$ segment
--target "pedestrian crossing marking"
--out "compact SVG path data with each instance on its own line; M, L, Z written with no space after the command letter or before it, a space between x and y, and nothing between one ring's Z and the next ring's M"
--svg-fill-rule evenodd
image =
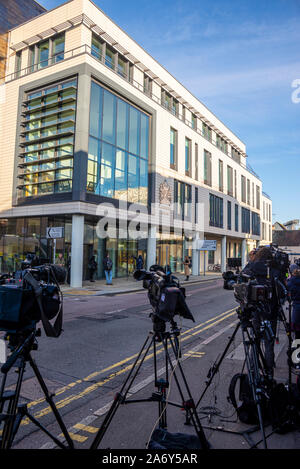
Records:
M98 428L81 424L82 423L76 423L78 424L74 425L74 428L85 431L85 432L92 433L96 433L100 430Z

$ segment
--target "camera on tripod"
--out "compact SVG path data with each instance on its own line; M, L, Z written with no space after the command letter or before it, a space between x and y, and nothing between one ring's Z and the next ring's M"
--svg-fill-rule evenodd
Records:
M153 310L151 317L154 324L154 331L160 332L164 332L166 322L172 322L175 315L179 315L194 322L194 318L187 305L186 300L185 288L180 286L178 278L171 273L166 273L163 267L156 265L150 266L150 271L142 270L135 271L134 278L139 281L143 280L143 288L148 289L148 297Z
M276 246L278 245L271 244L270 247L271 258L270 261L270 267L279 270L281 274L285 277L285 276L288 272L290 263L289 258L289 254Z
M249 307L254 307L259 303L263 303L271 300L272 296L272 289L270 285L264 285L258 284L258 282L247 275L243 274L240 274L237 279L237 281L234 285L234 295L236 299L244 308Z
M62 293L59 284L64 278L64 273L59 266L49 264L37 265L40 260L33 255L28 255L26 259L22 264L22 270L16 271L14 275L6 274L0 276L0 330L11 333L16 333L34 330L38 322L42 321L46 335L53 337L58 337L62 330ZM54 326L49 322L56 317Z
M227 263L228 267L235 269L236 271L235 273L231 270L224 272L222 275L224 282L223 288L229 290L233 290L234 284L236 283L240 269L242 265L241 260L241 258L228 258Z

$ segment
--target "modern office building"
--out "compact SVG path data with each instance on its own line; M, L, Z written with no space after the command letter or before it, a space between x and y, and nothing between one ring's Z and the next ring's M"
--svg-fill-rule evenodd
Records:
M5 75L6 63L6 59L8 52L8 30L46 11L47 10L34 0L0 0L0 84L1 82L1 78Z
M0 86L0 195L1 199L0 228L0 257L2 270L14 270L28 251L54 259L61 251L66 260L71 256L71 284L78 287L87 274L88 260L95 253L98 263L98 277L102 276L102 258L108 251L114 263L113 274L117 277L130 275L134 268L134 259L141 253L149 267L153 263L169 264L173 271L182 271L183 257L187 254L193 258L193 273L198 274L210 263L226 265L226 257L241 256L244 263L248 251L259 243L261 236L262 182L247 162L246 146L234 133L126 33L89 0L71 0L9 31L6 75L4 84ZM126 228L138 210L142 213L141 220L147 221L147 212L153 216L155 203L155 216L144 237L132 239ZM106 239L99 235L99 223L116 218L118 229ZM191 237L217 241L217 249L206 254L197 250L202 243L190 244ZM63 228L61 237L55 240L49 238L49 227ZM106 214L102 207L102 203L109 203L111 208Z

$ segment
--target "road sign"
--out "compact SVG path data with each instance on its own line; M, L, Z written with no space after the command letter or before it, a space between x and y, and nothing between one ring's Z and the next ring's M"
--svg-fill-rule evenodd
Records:
M217 247L217 241L215 240L198 240L197 245L197 250L202 251L216 251Z
M47 227L46 233L46 237L49 239L54 239L63 238L64 236L64 228L62 227Z

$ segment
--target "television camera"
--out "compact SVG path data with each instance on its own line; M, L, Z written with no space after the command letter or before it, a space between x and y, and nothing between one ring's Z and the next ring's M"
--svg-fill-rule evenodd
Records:
M228 258L227 263L228 267L232 268L236 270L236 273L231 270L227 271L222 274L222 276L224 280L224 289L231 290L233 290L234 285L237 280L240 269L242 265L241 260L241 258Z
M34 330L38 321L42 322L46 335L52 337L59 337L62 330L62 293L58 282L64 281L65 275L65 270L58 266L42 262L39 266L41 260L30 253L22 263L21 270L17 271L13 274L4 274L0 275L0 330L11 334ZM56 317L54 325L49 322Z
M143 286L148 292L148 297L154 313L150 315L153 322L155 332L164 332L165 330L166 322L174 323L174 316L179 315L194 322L195 322L193 316L188 307L185 300L186 296L184 287L181 287L178 278L171 273L170 272L166 273L164 267L157 265L150 266L150 271L142 270L135 271L134 278L139 281L143 281Z

